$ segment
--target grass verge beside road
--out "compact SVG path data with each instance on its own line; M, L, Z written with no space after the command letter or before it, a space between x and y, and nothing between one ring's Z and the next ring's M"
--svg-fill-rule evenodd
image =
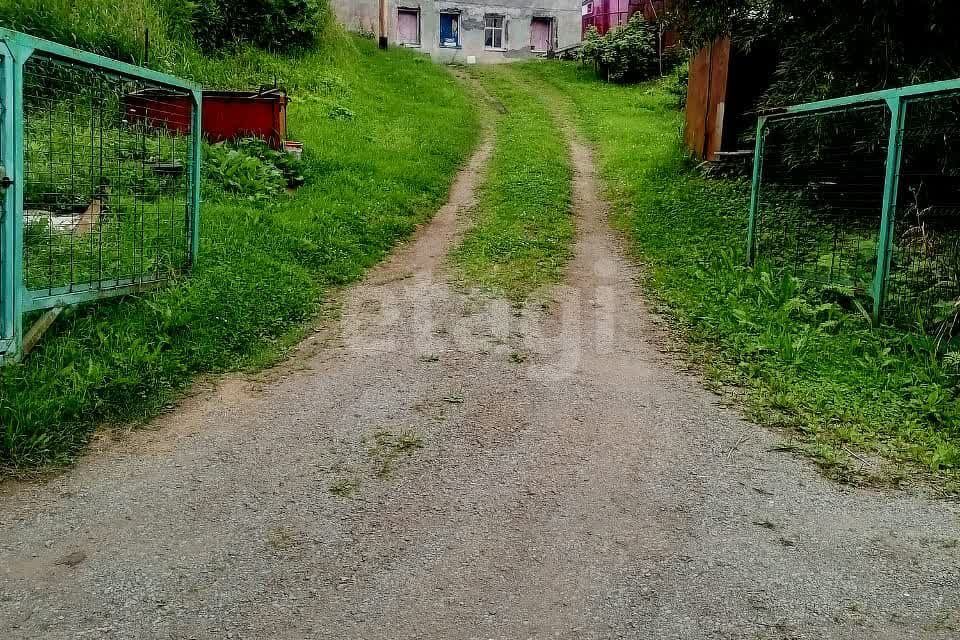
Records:
M322 50L288 58L251 50L209 59L190 52L177 63L176 72L217 87L248 86L279 77L291 92L294 101L289 112L291 137L305 142L305 187L269 203L254 203L205 187L199 264L191 276L150 294L81 307L63 316L24 363L0 368L0 469L12 470L66 462L84 446L94 428L103 421L131 422L156 414L199 374L261 365L276 358L303 322L314 315L326 289L354 280L442 204L455 173L475 143L476 117L467 95L448 73L425 58L400 49L380 53L374 43L336 33Z
M681 151L680 136L682 118L665 81L624 88L595 81L592 72L567 63L524 64L521 71L555 87L572 101L571 114L597 149L600 170L615 211L615 224L630 237L637 257L643 262L650 290L671 313L709 377L723 384L745 388L750 416L763 424L786 428L793 436L791 446L813 456L823 468L840 479L862 479L892 483L921 474L956 492L960 475L960 402L957 394L960 372L943 362L932 338L885 328L874 330L863 317L843 311L837 305L802 299L794 280L760 269L743 268L748 188L746 182L706 179L696 173Z
M571 213L571 171L567 146L541 99L515 80L512 71L503 65L468 69L490 95L502 105L503 112L496 123L495 146L473 215L474 224L451 257L465 283L502 295L515 302L521 302L539 290L562 279L564 268L570 257L574 231Z

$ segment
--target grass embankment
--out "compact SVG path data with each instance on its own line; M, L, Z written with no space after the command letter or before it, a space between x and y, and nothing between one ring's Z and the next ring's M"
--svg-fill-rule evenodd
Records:
M85 306L65 315L47 335L39 348L22 364L0 369L0 467L13 468L65 462L85 444L91 432L102 421L132 421L157 413L198 374L262 365L291 343L303 321L314 315L326 289L354 280L441 203L457 170L474 143L475 115L467 96L447 72L421 57L402 50L379 52L374 43L333 33L322 50L286 58L249 49L209 60L188 49L167 60L173 71L218 87L250 87L279 78L294 96L288 119L291 137L305 142L305 185L293 195L256 203L204 186L199 263L192 275L152 294Z
M453 254L453 260L465 282L502 295L515 302L523 301L539 289L562 280L564 267L569 260L574 232L571 214L571 170L567 147L542 100L514 78L513 73L503 65L468 69L499 104L502 115L497 119L495 146L473 216L474 224Z
M790 428L797 446L842 479L858 473L889 482L921 468L941 475L952 488L960 475L960 403L957 396L958 372L942 362L932 338L885 328L874 331L863 317L843 311L835 304L801 298L794 279L743 267L748 186L745 182L706 179L697 174L680 150L681 115L665 82L625 88L597 82L591 73L569 63L526 65L523 71L556 87L572 100L578 124L597 147L601 172L616 211L616 224L631 236L636 254L645 264L650 288L671 311L709 376L723 384L735 384L746 388L751 416L762 423ZM877 467L877 458L889 462Z
M5 0L0 6L0 26L9 28L127 62L141 64L144 60L145 31L149 29L151 66L156 67L183 50L180 45L191 33L190 17L194 3L181 0Z

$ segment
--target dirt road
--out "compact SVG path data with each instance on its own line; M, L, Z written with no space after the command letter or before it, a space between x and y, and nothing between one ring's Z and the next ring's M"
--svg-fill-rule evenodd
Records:
M443 265L492 144L487 139L453 188L450 202L427 227L348 295L339 329L316 334L292 360L260 380L228 380L143 431L88 456L77 468L44 484L5 484L0 493L0 638L64 639L543 638L955 638L960 631L960 548L957 505L910 496L848 489L823 480L809 464L774 450L776 436L738 418L657 351L654 327L635 290L634 271L607 225L589 150L574 137L576 252L566 282L548 308L522 309L452 288Z

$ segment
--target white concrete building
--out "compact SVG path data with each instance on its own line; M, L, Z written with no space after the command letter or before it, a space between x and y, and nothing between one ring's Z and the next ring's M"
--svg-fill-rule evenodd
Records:
M581 0L504 0L502 4L480 2L473 0L383 0L386 4L386 34L389 45L417 48L440 62L499 62L544 55L549 51L579 43L581 38ZM339 21L349 29L379 34L380 0L333 0L333 6Z

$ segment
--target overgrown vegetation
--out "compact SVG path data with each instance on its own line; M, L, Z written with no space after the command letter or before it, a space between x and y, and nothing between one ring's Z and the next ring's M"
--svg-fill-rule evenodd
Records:
M627 24L620 28L613 29L602 36L592 26L585 36L580 49L580 57L583 62L594 66L598 74L609 82L624 83L632 83L649 79L660 73L661 63L658 47L658 31L656 26L645 19L642 11L631 16Z
M268 201L278 198L285 190L302 186L305 182L303 162L286 153L274 150L263 140L252 138L232 143L223 142L213 145L204 145L203 171L208 193L218 188L253 201Z
M117 59L181 73L183 58L195 56L194 45L209 54L249 45L277 53L318 46L324 34L332 36L332 18L325 0L122 0L5 0L0 5L0 26L13 29ZM147 32L149 32L149 54L146 49Z
M247 47L213 57L200 56L187 42L162 62L169 70L216 87L249 87L278 76L295 97L289 113L289 130L306 148L302 165L288 165L256 142L209 148L198 263L192 275L157 291L121 300L109 300L67 311L24 363L0 368L0 469L63 463L84 446L93 428L104 421L130 422L159 412L199 373L257 366L273 359L298 336L304 321L313 315L326 290L355 279L442 202L455 171L474 143L475 115L463 91L445 71L406 51L379 52L374 44L330 31L318 49L287 57ZM110 36L89 30L110 6L91 1L58 4L36 3L35 12L64 11L76 33L105 44ZM249 183L230 168L235 165L251 166L257 164ZM307 183L292 195L282 189L301 175ZM17 17L24 22L46 24L41 15ZM330 117L333 112L351 113L351 117Z
M778 106L957 77L960 73L960 44L955 35L956 3L951 0L930 0L922 3L900 0L678 0L673 22L681 29L687 44L698 46L722 34L731 33L736 47L749 50L762 43L773 43L777 65L774 80L762 102L768 106Z
M514 79L512 71L504 67L470 68L486 91L502 104L505 112L496 123L496 145L479 196L474 218L475 224L452 256L465 282L502 294L514 301L522 301L543 286L559 281L571 253L573 224L570 213L571 172L567 149L546 107L539 98Z
M615 207L617 225L632 238L637 255L645 263L648 282L690 341L692 354L716 382L745 388L752 417L768 425L784 427L795 436L794 446L815 457L821 465L842 479L860 475L892 482L921 468L955 482L960 472L960 369L955 358L941 359L936 337L872 328L865 317L826 300L808 298L791 276L743 267L748 186L745 182L707 179L695 172L682 153L679 138L681 115L664 81L631 88L597 83L589 72L572 64L526 65L524 71L552 84L571 98L579 124L597 147L602 174Z
M140 63L143 59L145 29L150 31L153 49L159 58L169 58L178 44L170 40L168 23L163 16L164 8L190 4L175 0L157 2L153 0L4 0L0 5L0 26L13 29L124 61Z
M771 107L956 77L960 64L960 47L948 25L955 12L954 3L937 0L919 4L897 0L786 1L752 0L679 0L675 20L689 42L698 46L720 35L730 34L736 50L731 97L726 103L728 118L724 145L736 138L744 148L752 148L756 128L753 107ZM873 306L876 261L890 112L882 102L872 106L769 121L765 143L761 220L765 217L771 229L760 228L761 255L842 292L854 304ZM883 300L886 319L910 329L937 331L950 350L960 348L953 322L960 303L960 255L956 249L960 228L956 215L956 123L960 117L960 102L948 94L909 103L902 133L903 158L897 173L898 191L890 275Z
M202 50L210 52L244 43L249 43L269 51L285 51L298 48L308 48L316 45L320 36L329 27L330 17L327 4L322 0L238 0L197 0L192 22L194 38Z

